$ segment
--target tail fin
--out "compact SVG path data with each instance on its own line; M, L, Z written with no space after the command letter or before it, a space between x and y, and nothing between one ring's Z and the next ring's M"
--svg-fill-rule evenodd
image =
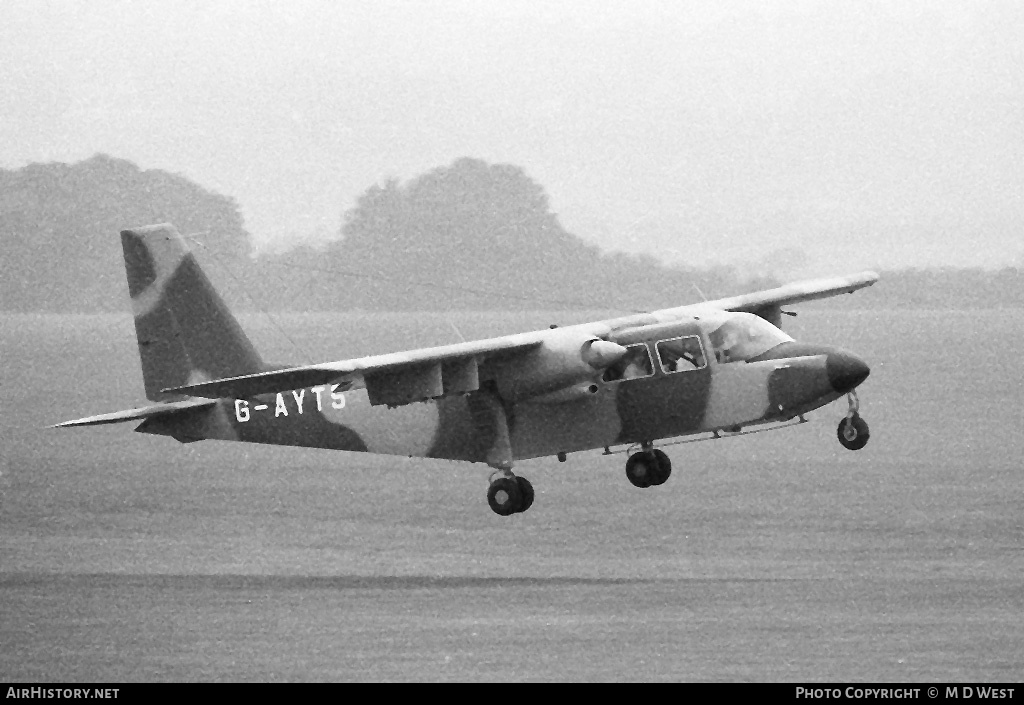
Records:
M160 224L121 232L123 249L147 398L154 401L182 400L182 395L161 392L162 389L181 386L207 380L259 372L266 368L251 342L199 266L183 239L172 225Z

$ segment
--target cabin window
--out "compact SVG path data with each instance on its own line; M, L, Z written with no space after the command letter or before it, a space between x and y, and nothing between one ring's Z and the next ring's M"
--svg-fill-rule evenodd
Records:
M742 362L759 355L784 342L793 341L791 337L767 321L750 313L741 312L730 315L726 322L708 335L717 362L722 363Z
M611 382L647 377L653 375L653 366L649 352L645 343L626 346L627 352L619 361L607 368L603 376L604 381Z
M661 341L657 343L657 349L662 369L665 373L670 373L695 370L706 367L706 362L699 336L686 336L678 338Z

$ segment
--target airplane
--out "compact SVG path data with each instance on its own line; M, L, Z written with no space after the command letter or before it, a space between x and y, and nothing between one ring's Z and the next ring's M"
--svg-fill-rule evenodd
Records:
M264 362L172 224L158 224L120 232L146 396L153 405L71 420L53 427L68 427L139 421L138 432L167 436L183 443L212 439L308 447L486 463L491 469L487 497L490 508L501 517L527 511L535 500L532 483L512 471L517 460L555 455L563 463L568 453L598 449L629 454L624 470L629 482L640 489L663 484L671 475L671 460L658 444L727 437L806 422L804 414L847 395L849 408L836 430L841 445L859 451L870 439L855 390L869 375L869 365L852 353L833 346L797 342L779 328L784 306L856 291L879 280L875 272L801 282L759 292L604 320L472 341L299 366L272 365Z

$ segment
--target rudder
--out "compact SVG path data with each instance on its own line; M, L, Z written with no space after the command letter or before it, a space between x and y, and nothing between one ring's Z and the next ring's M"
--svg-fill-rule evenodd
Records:
M183 395L161 392L162 389L181 386L206 380L260 372L267 368L250 341L204 273L183 239L171 224L160 224L122 231L121 236L128 282L147 398L154 401L182 400Z

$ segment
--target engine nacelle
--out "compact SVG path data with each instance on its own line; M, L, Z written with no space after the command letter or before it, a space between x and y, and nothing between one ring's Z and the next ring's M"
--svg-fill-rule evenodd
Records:
M626 355L626 348L584 332L552 330L538 349L497 366L494 378L500 395L510 401L518 401L535 397L578 384L594 380L599 373Z

